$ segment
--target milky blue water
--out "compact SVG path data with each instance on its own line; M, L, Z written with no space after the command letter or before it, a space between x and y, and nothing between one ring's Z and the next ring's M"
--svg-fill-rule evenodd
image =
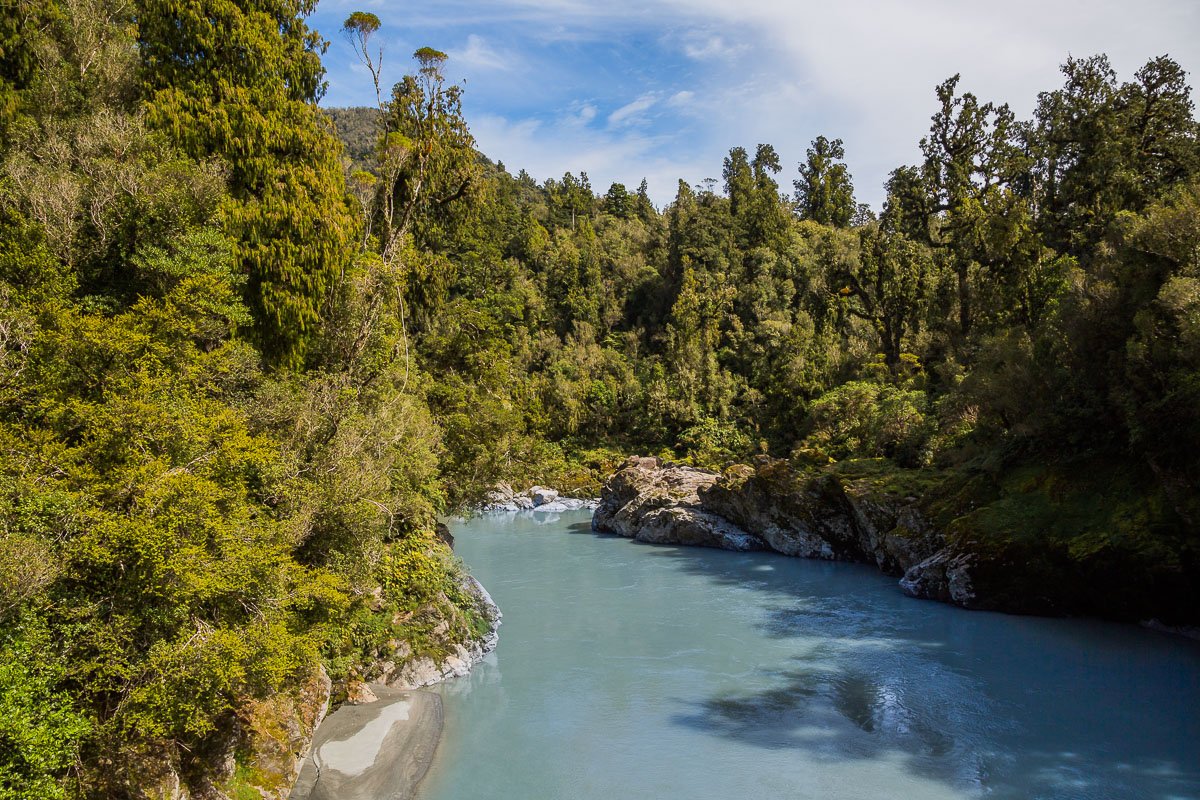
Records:
M893 800L956 798L1200 798L1200 643L1120 624L1021 617L962 610L902 596L894 580L866 566L808 561L773 555L647 545L590 532L586 512L545 517L532 514L491 516L452 526L458 554L490 591L505 615L498 649L468 677L444 686L446 728L435 761L421 788L420 800L614 800L618 798Z

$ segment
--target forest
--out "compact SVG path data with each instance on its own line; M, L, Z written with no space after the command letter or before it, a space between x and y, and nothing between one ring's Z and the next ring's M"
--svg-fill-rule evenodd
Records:
M679 186L673 202L658 209L642 186L593 187L584 170L540 183L479 153L462 110L463 88L444 79L447 54L423 47L401 82L381 87L372 49L379 18L356 12L345 23L377 86L376 108L322 109L324 40L304 22L314 0L9 0L0 12L0 700L0 798L146 798L156 764L171 764L192 789L237 797L254 776L218 770L252 703L299 686L323 664L336 684L397 640L424 642L437 605L465 631L478 624L457 580L463 568L434 532L438 516L476 508L496 482L549 485L586 497L628 453L651 454L715 469L766 454L812 472L858 464L956 499L960 534L989 547L1011 539L1122 575L1149 593L1142 614L1194 596L1200 564L1200 140L1186 73L1169 56L1152 57L1133 75L1118 75L1103 55L1065 60L1061 86L1040 93L1030 120L948 78L929 93L930 130L888 180L881 210L858 204L841 139L818 136L793 168L767 143L731 147L717 182Z

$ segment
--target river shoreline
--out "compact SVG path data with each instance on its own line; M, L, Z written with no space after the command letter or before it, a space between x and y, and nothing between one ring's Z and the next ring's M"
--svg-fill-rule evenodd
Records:
M424 689L466 674L498 645L498 631L503 615L484 586L472 577L466 578L471 588L487 611L492 626L480 639L462 644L457 655L438 665L429 659L419 659L397 673L392 685L375 681L362 685L370 702L344 703L319 724L289 800L409 800L414 796L435 755L442 734L444 720L441 695ZM544 515L594 509L597 499L560 498L557 492L538 487L523 494L510 494L500 502L478 510L481 514L501 516L520 514ZM529 504L520 501L528 496Z
M442 733L444 720L441 696L425 688L466 674L497 646L502 614L481 582L469 576L468 583L487 611L491 626L482 637L459 647L459 655L440 668L432 663L412 674L406 673L401 686L373 682L365 685L371 702L345 703L324 718L315 732L289 800L412 800L435 755Z
M326 719L318 729L309 758L305 762L291 796L295 800L409 800L427 771L441 738L443 719L441 697L425 690L399 691L382 684L374 684L370 687L379 699L373 702L359 705L344 705Z

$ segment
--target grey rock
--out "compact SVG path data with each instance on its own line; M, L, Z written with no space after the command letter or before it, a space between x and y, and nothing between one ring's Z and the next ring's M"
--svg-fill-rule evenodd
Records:
M560 493L556 490L551 488L539 486L534 486L526 493L532 500L535 507L545 505L553 502L558 499Z
M535 507L531 511L542 513L557 513L589 509L594 509L600 501L593 499L567 498L559 497L558 499Z
M501 482L496 484L492 491L487 496L488 502L493 505L503 505L511 502L515 496L515 492L508 483Z
M592 526L597 531L613 533L646 542L694 545L737 550L763 549L763 542L731 522L702 508L698 491L715 483L719 476L715 473L680 465L665 465L656 458L632 458L604 484L600 500L593 515Z
M374 670L390 689L411 690L436 684L448 679L465 675L490 652L495 648L498 642L498 631L503 615L483 586L474 577L466 576L464 587L475 599L488 622L488 630L481 636L464 643L458 642L448 643L454 652L439 662L429 657L410 658L412 648L403 642L404 654L397 653L393 656L402 662L398 664L394 661L384 662L388 668ZM449 625L444 621L434 627L435 636L445 636L449 631Z
M887 574L902 575L926 563L927 578L905 578L913 588L906 591L945 596L946 601L965 605L975 602L968 560L948 561L944 568L928 561L946 545L942 536L929 525L915 497L894 497L878 491L865 481L854 482L829 473L795 473L787 461L760 456L753 465L737 465L720 474L645 457L631 457L605 484L591 523L594 529L650 542L717 547L735 550L767 549L797 557L872 563Z
M950 549L945 549L909 568L900 582L901 589L910 596L950 603L969 608L978 606L971 570L975 560L972 554L953 553Z

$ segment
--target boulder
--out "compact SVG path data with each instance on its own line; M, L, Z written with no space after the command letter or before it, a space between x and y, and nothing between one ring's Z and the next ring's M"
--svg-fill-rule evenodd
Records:
M513 488L508 483L500 482L493 487L492 491L488 493L487 498L489 504L499 506L505 505L511 502L515 495Z
M589 509L594 509L598 504L599 500L562 497L561 496L557 499L534 507L532 511L540 513L557 513Z
M971 570L975 561L971 554L957 554L945 549L909 568L900 581L901 589L910 596L950 603L969 608L978 606Z
M352 705L360 705L375 702L379 699L370 686L359 678L353 678L348 683L346 690L346 703Z
M532 500L535 507L545 505L553 502L558 499L560 493L556 490L551 488L539 486L534 486L526 493Z
M592 521L593 530L613 533L646 542L707 546L735 550L763 549L763 542L729 521L701 507L699 491L713 484L720 477L715 473L681 465L665 465L659 459L631 457L605 484Z

